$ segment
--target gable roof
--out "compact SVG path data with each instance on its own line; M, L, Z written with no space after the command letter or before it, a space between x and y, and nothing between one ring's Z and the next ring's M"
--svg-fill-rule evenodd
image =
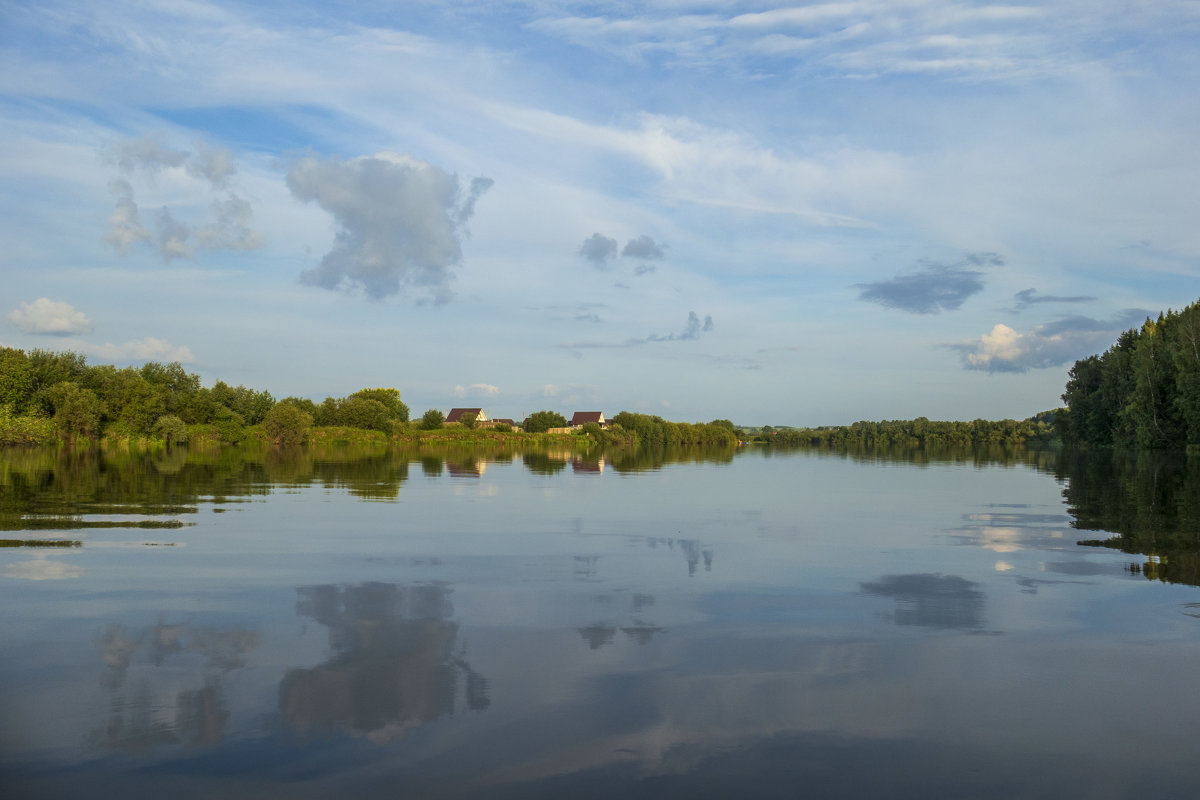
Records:
M467 414L475 414L477 421L486 421L486 417L482 412L482 408L452 408L445 418L445 423L452 423L461 422L461 418Z
M576 411L568 424L572 426L581 425L589 422L604 423L603 413L599 411L588 411L584 412Z

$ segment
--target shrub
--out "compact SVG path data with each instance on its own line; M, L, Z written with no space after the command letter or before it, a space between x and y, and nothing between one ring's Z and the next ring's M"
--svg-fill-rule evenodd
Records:
M174 415L164 415L159 417L154 426L153 433L164 441L169 446L188 442L188 433L186 424L178 417Z
M312 417L293 403L280 402L276 404L267 414L263 422L263 429L269 441L275 445L285 447L297 446L305 442L312 424Z
M439 429L443 426L445 419L444 413L437 409L429 409L423 414L420 424L421 429L426 430L435 430Z

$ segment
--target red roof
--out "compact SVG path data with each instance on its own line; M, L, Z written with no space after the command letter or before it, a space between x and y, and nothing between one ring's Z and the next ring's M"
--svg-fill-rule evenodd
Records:
M474 414L477 419L481 416L482 408L452 408L445 418L445 423L452 423L461 422L461 418L467 414Z
M599 411L594 411L582 412L576 411L568 424L572 426L581 425L590 422L601 424L603 423L603 413Z

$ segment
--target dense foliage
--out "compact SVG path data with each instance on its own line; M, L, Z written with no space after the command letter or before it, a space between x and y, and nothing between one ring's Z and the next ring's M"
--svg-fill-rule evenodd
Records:
M533 413L524 420L522 426L525 431L531 433L543 433L552 428L558 428L567 427L568 423L566 417L556 412L544 410Z
M1177 312L1169 310L1155 320L1149 319L1139 328L1123 332L1115 344L1102 354L1075 362L1063 396L1069 410L1058 419L1064 442L1094 446L1129 446L1143 448L1179 448L1200 444L1200 302Z
M253 430L268 442L293 445L304 441L312 425L343 426L392 433L409 419L409 411L395 388L367 388L343 398L327 398L319 406L304 398L290 398L277 402L269 392L216 381L212 387L203 387L198 375L187 373L178 362L163 365L152 361L140 367L90 366L81 354L0 348L0 445L31 445L98 440L147 439L170 445L197 439L226 443L241 443Z
M737 440L732 424L725 420L718 420L708 423L680 423L667 421L657 416L624 411L612 417L611 426L634 434L639 445L654 447L673 446L708 445L715 444L719 445L736 444Z
M894 446L919 447L1014 445L1048 441L1054 437L1053 413L1049 412L1027 420L932 421L922 417L913 420L861 421L848 426L834 426L808 429L766 428L753 435L753 440L780 446L805 446L886 448Z

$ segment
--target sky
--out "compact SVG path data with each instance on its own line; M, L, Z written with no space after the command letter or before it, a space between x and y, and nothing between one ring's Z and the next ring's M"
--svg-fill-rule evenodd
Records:
M1200 3L1195 0L1010 2L943 0L573 2L569 0L274 2L5 0L0 6L0 346L81 352L93 363L179 362L209 385L219 379L284 396L343 397L362 387L395 386L416 417L428 408L483 407L491 416L519 418L538 410L640 411L674 420L812 426L872 419L1020 419L1057 406L1073 361L1107 349L1121 331L1200 298Z

